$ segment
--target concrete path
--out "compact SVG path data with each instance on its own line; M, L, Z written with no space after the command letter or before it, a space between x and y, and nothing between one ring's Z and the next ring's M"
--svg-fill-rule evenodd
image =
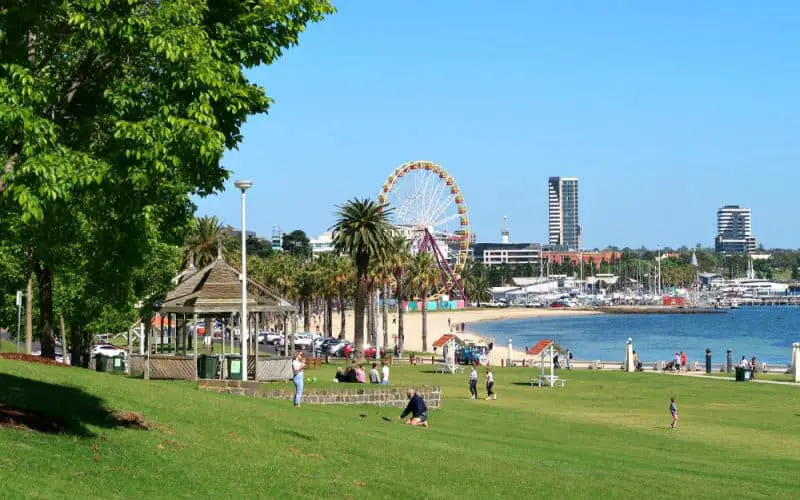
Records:
M658 374L699 378L706 380L736 381L735 379L728 377L707 376L706 374L694 372L682 372L678 373L674 372L656 371L652 371L643 373ZM757 379L748 381L750 382L766 384L781 385L796 387L800 387L800 383L788 381L780 381L772 380Z

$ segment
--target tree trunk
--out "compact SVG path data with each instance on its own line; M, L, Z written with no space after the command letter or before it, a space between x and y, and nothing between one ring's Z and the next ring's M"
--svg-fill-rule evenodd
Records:
M370 285L367 297L368 301L367 306L367 343L375 346L374 338L375 340L375 322L374 309L375 305L374 296L374 289L373 285Z
M389 317L388 308L389 284L385 283L383 287L382 296L382 306L383 340L382 346L387 349L389 342L388 315Z
M422 294L422 311L421 315L422 321L422 352L428 352L427 341L427 300L428 294L426 292Z
M328 337L332 337L333 327L333 298L329 296L326 298L325 323L326 323L325 334Z
M397 281L396 299L398 311L397 310L398 337L397 341L402 354L404 347L404 311L402 302L403 300L403 293L402 276Z
M89 365L91 353L90 348L91 334L87 332L83 332L79 325L71 325L70 329L71 345L71 365L85 368L89 368Z
M37 280L39 301L39 318L38 327L41 345L41 356L47 358L55 359L54 328L53 297L53 275L49 266L37 264L35 267Z
M27 283L26 292L25 330L25 347L27 355L32 353L33 325L33 282L32 271L29 271L29 275Z
M63 314L60 314L60 329L62 349L62 364L67 364L68 356L66 337L65 330L65 324ZM129 335L130 338L130 332Z
M310 308L310 299L307 298L302 301L303 317L303 323L304 331L307 332L311 331Z
M346 314L344 294L340 291L339 300L339 304L340 326L339 339L345 339L346 318Z
M357 359L362 359L363 357L365 307L368 293L367 274L367 268L369 263L367 259L357 259L357 283L354 303L355 315L354 333L355 355Z

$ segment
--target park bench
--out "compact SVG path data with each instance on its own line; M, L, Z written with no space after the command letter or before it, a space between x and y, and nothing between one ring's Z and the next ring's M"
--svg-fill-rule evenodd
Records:
M453 367L443 363L436 366L439 373L464 373L464 369L463 366L457 365Z
M530 380L530 384L533 388L533 386L541 387L545 386L556 387L556 386L565 387L566 379L556 376L551 377L547 376L531 379Z

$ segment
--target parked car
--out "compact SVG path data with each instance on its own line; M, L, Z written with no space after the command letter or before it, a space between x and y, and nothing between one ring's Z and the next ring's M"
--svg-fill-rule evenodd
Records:
M296 334L289 334L289 343L294 337L294 344L295 348L300 350L305 349L310 349L313 341L313 335L306 333L300 333ZM282 347L286 341L285 337L281 337L280 341L275 344Z
M325 348L333 339L332 337L318 336L313 339L312 343L312 347L314 351L321 353L325 353Z
M364 354L365 358L375 358L376 349L374 346L364 345L363 350L364 348ZM350 344L345 347L343 353L344 357L350 357L352 353L354 348L354 344ZM380 351L380 355L382 358L385 354L385 350L382 348Z
M102 355L112 357L125 357L126 351L111 344L105 343L100 343L93 346L91 352L93 356L101 354Z
M279 332L269 332L263 331L258 333L258 342L261 344L267 344L274 345L277 341L283 337L283 334Z
M344 339L333 339L326 344L326 351L329 356L338 357L345 357L344 350L347 346L351 345L350 342Z

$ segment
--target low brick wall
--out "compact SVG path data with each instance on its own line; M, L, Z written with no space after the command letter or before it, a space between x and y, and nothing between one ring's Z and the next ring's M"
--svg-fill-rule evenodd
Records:
M319 389L306 387L304 391L303 402L309 404L365 404L386 407L405 407L408 401L406 395L407 387L403 386L390 387L373 385L343 384L342 388L333 388ZM226 394L234 394L255 397L263 397L272 399L291 400L294 396L294 388L290 385L285 388L275 388L251 381L219 380L200 380L198 384L198 389ZM430 409L441 409L441 386L419 386L414 388L423 398Z

